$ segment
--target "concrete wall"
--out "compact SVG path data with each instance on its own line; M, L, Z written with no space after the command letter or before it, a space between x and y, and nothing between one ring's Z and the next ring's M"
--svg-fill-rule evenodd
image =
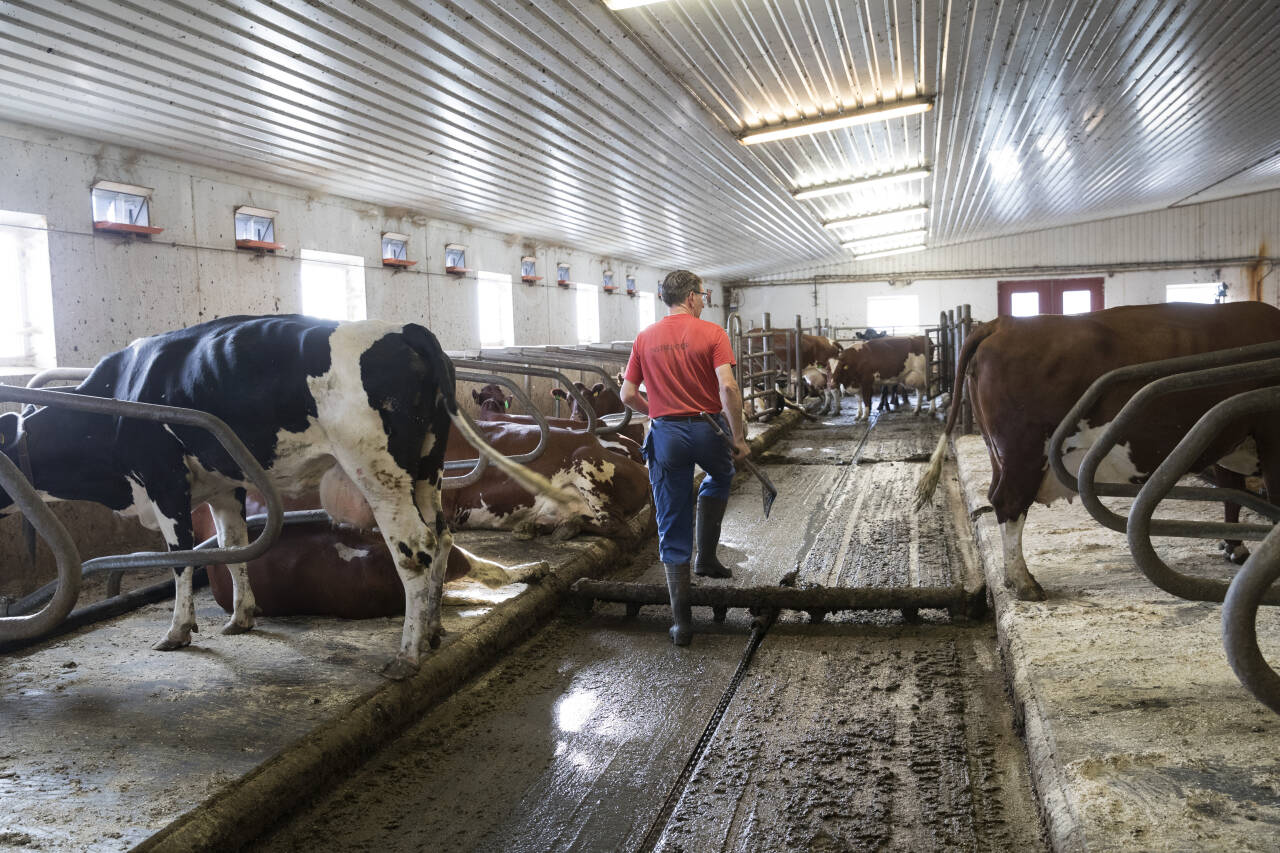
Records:
M654 291L666 271L576 250L434 219L429 210L392 210L350 199L312 194L305 190L21 125L0 123L0 210L43 215L48 219L56 356L60 366L87 366L135 338L221 316L300 311L299 250L314 249L364 257L367 316L427 324L449 350L477 347L478 311L474 277L444 274L443 254L446 243L466 244L468 268L512 274L516 343L521 344L576 343L574 290L556 287L555 264L569 262L573 281L601 285L603 270L613 269L619 293L598 292L602 340L631 340L637 331L637 301L622 293L626 274L635 274L639 290ZM148 239L93 233L88 190L101 179L154 188L150 220L165 231ZM234 208L241 205L278 210L275 239L287 248L268 255L234 248ZM409 257L419 263L407 271L381 266L381 232L409 234ZM531 286L520 282L520 258L535 255L543 280Z

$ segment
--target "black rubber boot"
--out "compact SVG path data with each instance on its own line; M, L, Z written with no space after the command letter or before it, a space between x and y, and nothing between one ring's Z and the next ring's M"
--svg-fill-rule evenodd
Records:
M664 564L673 620L670 635L673 643L678 646L690 645L692 633L692 622L690 598L690 567L688 563L678 564Z
M698 500L696 520L696 539L697 551L694 572L699 576L711 578L732 578L732 571L718 560L716 553L720 537L722 521L727 505L727 500L709 497L702 497Z

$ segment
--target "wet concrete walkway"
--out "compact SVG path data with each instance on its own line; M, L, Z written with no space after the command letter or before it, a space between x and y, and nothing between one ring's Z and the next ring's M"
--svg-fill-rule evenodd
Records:
M945 612L923 611L917 625L895 612L841 613L813 626L803 614L787 614L767 632L732 696L725 695L750 641L749 616L735 609L721 626L698 607L693 646L679 650L668 643L666 607L650 607L628 620L621 606L598 605L590 615L568 613L427 716L353 775L255 845L255 850L800 850L1044 850L1021 741L1015 736L991 623L951 624ZM739 478L725 523L721 555L736 571L732 584L765 586L796 570L798 585L943 585L978 568L952 476L950 501L917 516L910 512L910 494L938 427L898 412L870 430L847 417L801 426L763 457L780 494L770 519L761 519L758 483ZM662 569L652 545L635 562L637 580L660 583Z

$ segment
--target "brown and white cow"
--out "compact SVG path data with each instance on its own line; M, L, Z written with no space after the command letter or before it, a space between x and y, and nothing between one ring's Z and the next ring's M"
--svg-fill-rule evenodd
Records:
M623 414L627 408L621 400L618 390L603 383L597 383L589 389L583 382L574 382L575 386L586 399L598 419L606 415ZM577 400L561 388L556 388L551 391L552 396L567 402L570 407L570 420L584 424L589 420ZM626 436L638 444L644 442L644 428L637 415L633 414L632 418L626 427L623 428L616 434Z
M928 394L929 339L924 336L882 337L853 343L841 352L832 379L840 385L858 390L860 397L858 417L870 416L872 395L876 389L899 384L917 390L918 394L915 412L919 413Z
M532 415L511 413L509 407L512 397L508 395L497 384L487 384L477 391L472 390L472 396L478 407L477 421L500 422L535 425L537 422ZM645 464L640 448L643 441L643 426L639 423L632 423L617 433L596 434L596 438L603 447L628 457L640 465ZM585 432L586 416L580 419L547 417L547 425L581 433Z
M488 468L474 484L442 493L445 515L453 529L488 529L511 530L524 537L550 532L558 542L583 532L615 537L625 533L627 520L651 501L647 467L623 452L605 447L599 437L582 431L552 427L543 454L526 465L575 498L568 507L530 495L499 470ZM501 422L479 422L480 433L491 446L509 456L532 451L540 439L537 425ZM446 452L446 461L468 458L469 450L461 441ZM619 442L630 440L620 436Z
M1220 305L1166 304L1120 307L1083 315L1003 318L977 326L964 342L956 374L966 378L973 412L989 451L993 474L988 496L1001 530L1005 564L1005 584L1023 600L1042 600L1045 593L1028 571L1020 542L1027 511L1033 502L1049 503L1071 495L1047 467L1047 443L1057 425L1097 377L1121 366L1280 340L1280 310L1258 302L1239 302ZM1228 388L1202 389L1164 397L1146 412L1099 466L1098 481L1142 483L1205 411L1225 398L1248 389L1239 385ZM1218 462L1242 474L1255 473L1259 463L1270 495L1280 484L1280 415L1270 414L1242 419L1217 438L1197 462L1197 469ZM1113 388L1090 410L1064 444L1064 464L1074 474L1086 450L1138 388L1132 383ZM938 481L950 431L954 426L965 385L960 385L950 409L943 435L917 488L917 509L929 500Z

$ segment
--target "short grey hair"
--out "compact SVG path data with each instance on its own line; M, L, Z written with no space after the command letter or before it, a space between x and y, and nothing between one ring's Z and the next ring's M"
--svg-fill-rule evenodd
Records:
M669 306L681 304L693 293L702 289L702 278L690 271L681 269L669 273L664 279L660 288L660 295L663 302Z

